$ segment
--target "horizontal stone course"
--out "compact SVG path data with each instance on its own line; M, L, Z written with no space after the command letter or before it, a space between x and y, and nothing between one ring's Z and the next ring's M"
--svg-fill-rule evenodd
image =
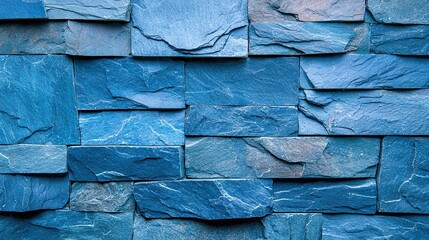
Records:
M377 22L384 23L414 24L429 24L429 3L425 0L368 0L368 9L374 17Z
M30 1L26 0L2 0L2 4L0 10L0 20L26 19L42 19L46 18L45 6L43 0L34 0Z

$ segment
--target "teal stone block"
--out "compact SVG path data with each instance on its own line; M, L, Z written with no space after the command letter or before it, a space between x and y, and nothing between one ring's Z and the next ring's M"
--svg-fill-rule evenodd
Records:
M32 1L24 0L2 0L0 10L0 20L28 19L42 19L46 18L45 6L43 0L30 0Z

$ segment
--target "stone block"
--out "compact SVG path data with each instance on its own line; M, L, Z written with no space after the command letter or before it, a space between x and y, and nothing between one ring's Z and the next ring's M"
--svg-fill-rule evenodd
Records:
M377 22L383 23L404 24L429 24L429 2L426 0L368 0L368 9Z
M46 18L45 6L43 0L34 0L30 1L26 0L2 0L2 4L0 8L0 20L23 19L42 19Z
M304 214L306 213L301 213L295 214L291 213L285 214L280 214L276 213L261 219L264 227L264 239L277 240L282 240L286 239L293 240L321 240L322 222L322 214L314 213Z

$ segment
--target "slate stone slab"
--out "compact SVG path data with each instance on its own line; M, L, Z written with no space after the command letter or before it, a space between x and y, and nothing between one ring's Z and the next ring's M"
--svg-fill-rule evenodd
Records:
M379 159L380 145L380 140L375 138L357 138L291 137L234 138L225 138L204 137L200 138L186 138L186 174L188 178L353 178L374 177Z
M271 213L272 195L272 180L187 180L185 181L148 182L136 183L134 187L134 193L137 205L140 211L145 218L192 218L212 220L229 219L261 217Z
M184 174L183 165L184 159L182 147L155 147L119 146L95 146L93 147L85 146L68 147L68 161L70 172L70 178L74 181L96 182L113 181L148 180L170 180L181 179Z
M427 0L368 0L368 8L371 13L377 22L386 23L413 24L429 24L429 4Z
M262 221L264 228L264 239L277 240L282 240L286 239L293 240L321 240L322 222L322 214L315 213L305 214L278 214L277 213L264 217Z
M287 22L255 22L250 25L249 34L250 41L249 54L252 55L295 55L318 54L341 53L353 51L367 48L368 36L368 27L364 24L327 23L299 22L289 21Z
M299 133L303 135L429 135L429 125L421 119L427 119L429 115L429 107L428 98L429 90L424 89L422 90L394 91L379 90L369 91L337 92L317 92L309 90L303 91L300 102Z
M80 113L79 119L81 134L82 144L89 145L178 145L184 145L184 111L104 111L102 112L84 112Z
M0 131L0 144L32 143L33 144L79 144L78 125L74 90L73 75L73 65L72 60L64 56L0 56L0 119L2 131Z
M5 238L29 240L34 239L54 240L63 239L98 239L121 240L132 240L133 213L127 213L110 214L104 213L85 213L66 210L59 210L57 211L47 211L31 214L27 214L22 216L18 215L0 215L0 237Z
M417 25L401 26L393 25L371 24L371 51L375 53L381 53L403 55L429 55L429 26L425 25Z
M318 22L329 21L364 21L365 4L365 0L318 0L320 1L305 0L249 0L249 19L253 22L278 22L291 20L304 21L314 21Z
M69 195L69 180L67 176L48 176L34 175L30 176L22 175L12 175L0 174L0 211L11 212L23 212L47 209L58 209L64 207L68 201Z
M308 89L389 89L393 88L402 89L425 88L429 88L429 59L424 58L402 57L392 55L376 54L349 54L345 55L340 55L325 57L311 56L313 57L301 57L300 62L301 71L300 78L300 82L301 88Z
M145 109L149 108L168 109L185 108L184 91L185 93L184 78L184 62L180 61L173 61L168 59L158 60L153 60L129 58L80 58L75 60L76 87L78 106L79 110L97 110L120 109Z
M2 0L2 4L0 8L0 20L21 19L41 19L46 18L45 6L43 0L34 0L30 1L26 0Z
M192 105L204 104L211 105L297 105L298 99L298 95L299 59L295 58L253 58L226 60L224 59L220 60L190 61L186 62L186 79L187 83L186 92L187 104Z
M10 173L33 174L41 173L50 174L67 173L67 150L66 146L44 145L5 145L0 147L0 173Z
M297 108L292 106L282 107L260 106L244 106L240 107L226 106L201 106L191 106L187 109L185 124L185 134L191 136L292 136L297 134L298 123L297 120Z
M325 181L292 181L288 182L284 181L275 181L273 186L274 198L273 208L274 212L310 212L335 213L375 214L376 210L376 196L377 198L376 181L373 179L358 179L356 180L349 180L335 181L331 180Z
M194 56L215 57L243 57L247 56L248 43L247 39L247 1L243 0L219 0L215 2L206 0L182 0L176 1L162 0L158 1L146 0L132 0L132 19L133 23L132 32L132 55L139 56L185 56L190 57Z

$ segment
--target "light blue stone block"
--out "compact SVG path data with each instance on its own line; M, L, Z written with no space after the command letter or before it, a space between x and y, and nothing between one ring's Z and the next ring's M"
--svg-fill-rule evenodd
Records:
M321 240L322 222L322 214L314 213L307 214L303 213L293 214L290 213L286 214L282 214L276 213L266 217L261 220L264 226L264 239L275 240L282 240L286 239L293 240Z
M384 23L414 24L429 24L429 2L426 0L367 0L368 9L374 17L377 22Z
M2 0L0 7L0 20L21 19L42 19L46 18L45 6L43 0Z

